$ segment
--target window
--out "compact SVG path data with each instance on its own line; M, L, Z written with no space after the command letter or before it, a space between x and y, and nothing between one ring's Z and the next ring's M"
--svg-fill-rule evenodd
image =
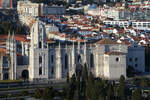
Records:
M116 59L116 62L120 61L119 60L118 56Z
M41 48L41 44L42 45L40 41L39 43L39 48Z
M137 24L133 25L133 27L138 27L135 25Z
M143 27L146 27L146 23L143 23Z
M137 27L136 23L133 23L133 27Z
M142 26L140 22L138 25L138 27L141 27Z
M3 80L8 80L9 78L9 74L7 73L5 73L3 78L5 79Z
M127 23L124 23L125 26L127 26Z
M130 63L132 60L132 58L129 58Z
M81 59L81 58L80 54L79 56L78 54L78 60L77 58L78 62L79 63Z
M68 57L66 53L65 55L65 69L69 68L68 67Z
M42 56L39 56L39 63L42 63Z
M135 60L136 61L139 59L136 57Z
M52 67L51 73L54 74L54 67Z
M90 67L95 67L93 66L94 64L94 58L92 53L90 56Z
M40 67L39 70L39 75L42 75L42 67Z
M51 61L53 64L54 60L54 55L51 55Z
M138 67L138 64L135 64L135 67Z
M148 23L148 27L150 27L150 23Z

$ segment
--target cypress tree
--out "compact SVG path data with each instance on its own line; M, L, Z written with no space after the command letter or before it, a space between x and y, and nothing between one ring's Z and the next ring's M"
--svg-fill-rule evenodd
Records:
M119 85L117 90L118 92L118 96L119 100L126 100L125 86L124 80L125 82L125 78L122 74L119 81Z
M143 100L142 93L140 89L136 89L136 91L135 89L132 95L132 100Z

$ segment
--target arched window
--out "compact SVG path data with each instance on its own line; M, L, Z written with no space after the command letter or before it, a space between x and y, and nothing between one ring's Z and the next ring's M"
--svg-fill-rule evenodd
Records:
M52 67L51 73L54 74L54 67Z
M80 63L81 59L81 56L79 54L77 58L78 63Z
M65 69L69 68L68 67L68 56L69 55L65 54Z
M39 63L42 63L42 56L39 56Z
M9 78L9 73L4 73L4 78L3 76L4 80L8 80Z
M42 67L40 67L39 70L39 75L42 75Z
M22 75L23 80L24 79L28 79L29 78L29 74L28 70L23 70L21 75Z
M92 53L90 55L90 67L94 67L94 57Z
M53 64L54 60L54 55L51 55L51 61Z
M41 40L39 43L39 48L41 48L42 44L41 45Z

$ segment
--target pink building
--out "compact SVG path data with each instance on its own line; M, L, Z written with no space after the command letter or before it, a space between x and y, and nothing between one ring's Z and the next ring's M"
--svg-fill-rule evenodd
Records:
M0 0L0 8L13 8L13 1L15 0L11 1L13 0Z

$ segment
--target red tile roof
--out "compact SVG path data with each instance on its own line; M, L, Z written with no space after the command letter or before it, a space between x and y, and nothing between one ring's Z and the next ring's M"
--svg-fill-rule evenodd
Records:
M99 41L95 43L100 44L120 44L118 43L117 42L110 39L101 39L103 40L99 40Z
M125 53L121 52L117 52L111 51L104 54L111 55L125 55Z

